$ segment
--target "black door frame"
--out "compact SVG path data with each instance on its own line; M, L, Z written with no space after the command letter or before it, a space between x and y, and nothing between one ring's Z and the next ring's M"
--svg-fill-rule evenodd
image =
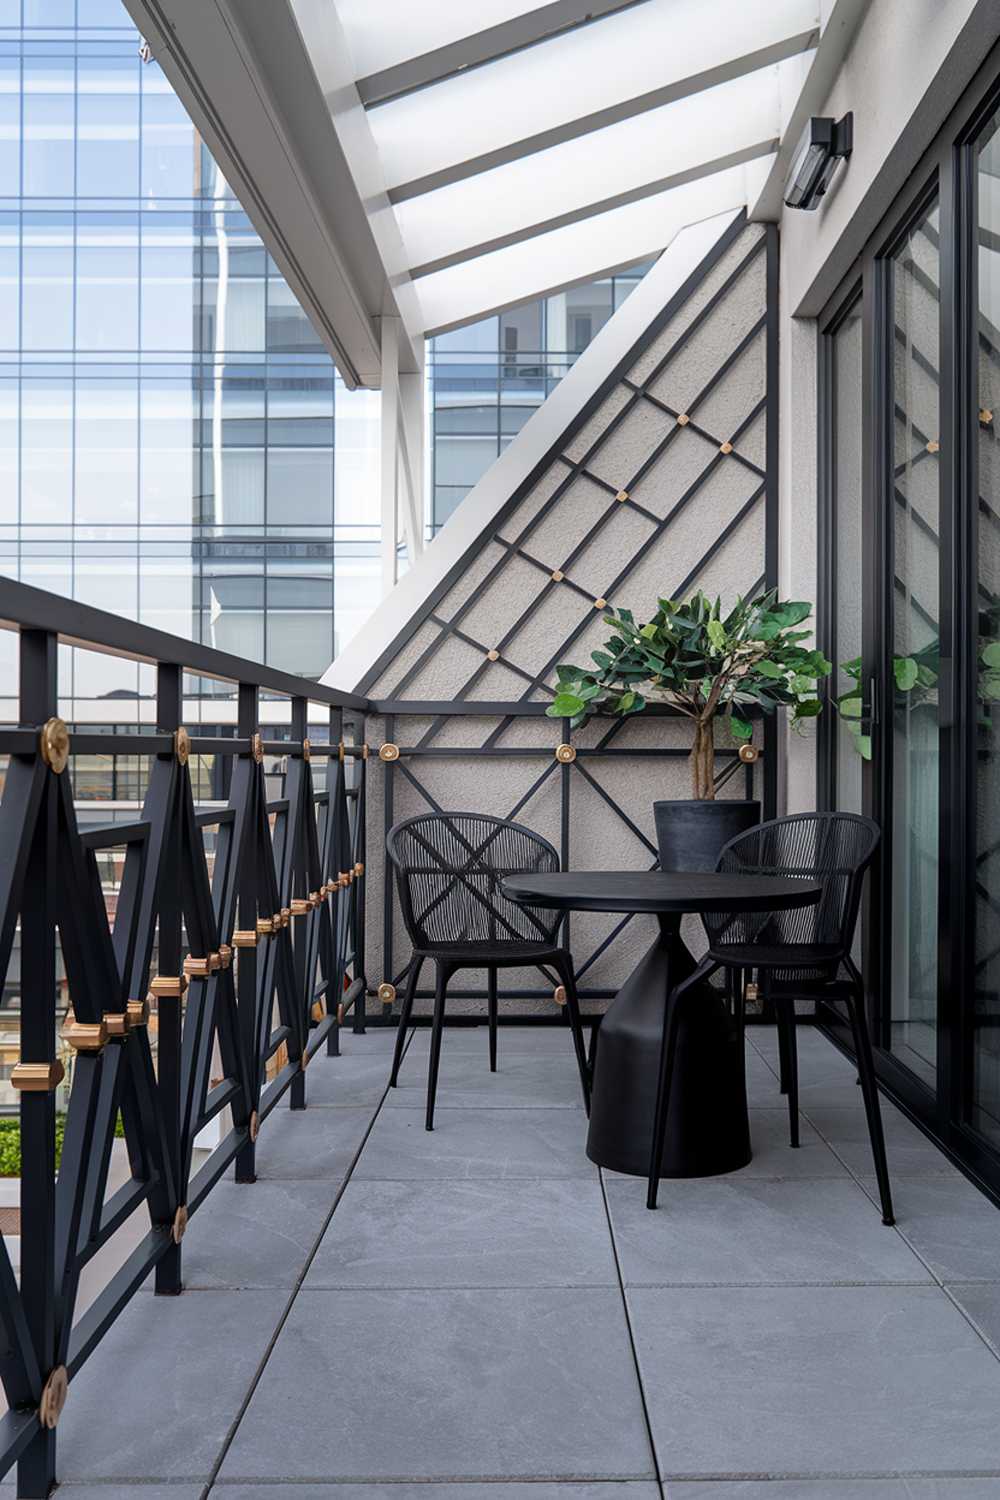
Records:
M976 692L978 541L978 474L977 185L974 147L984 124L1000 107L1000 44L992 51L827 305L818 323L819 632L823 646L836 644L836 419L832 339L862 292L862 464L864 708L873 725L874 756L863 772L864 810L878 819L883 831L882 853L869 882L863 921L863 947L868 1006L880 1083L992 1197L1000 1201L1000 1150L967 1124L971 1102L974 1027L966 997L975 994ZM939 820L937 1076L933 1091L888 1049L891 987L892 755L885 752L894 688L891 664L893 609L893 431L891 255L936 194L940 206L939 457L940 541ZM821 729L817 768L817 806L833 807L836 794L836 719L831 705ZM844 1050L851 1053L849 1030L832 1008L823 1006L818 1021Z

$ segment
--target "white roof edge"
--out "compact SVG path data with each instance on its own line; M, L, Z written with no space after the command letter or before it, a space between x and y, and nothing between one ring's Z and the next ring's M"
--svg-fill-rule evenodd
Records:
M682 228L630 296L612 316L548 398L536 410L507 449L495 461L454 512L442 530L322 676L324 685L357 691L414 616L418 615L446 578L571 425L577 415L641 338L643 333L743 210L733 209Z

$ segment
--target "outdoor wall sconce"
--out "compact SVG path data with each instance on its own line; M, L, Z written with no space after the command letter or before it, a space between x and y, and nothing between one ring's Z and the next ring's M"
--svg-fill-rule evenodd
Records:
M831 117L812 117L807 125L795 154L792 167L784 188L784 203L791 208L815 210L828 188L839 160L850 156L853 145L853 113L848 111L838 122Z

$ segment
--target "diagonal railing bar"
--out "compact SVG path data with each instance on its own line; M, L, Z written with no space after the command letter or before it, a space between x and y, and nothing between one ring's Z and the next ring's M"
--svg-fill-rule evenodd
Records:
M363 990L363 921L364 773L350 789L345 768L332 771L324 794L315 794L306 733L309 701L325 704L333 732L323 752L338 766L341 714L367 711L367 701L295 679L0 579L0 619L20 632L20 726L0 729L0 754L9 760L0 803L0 965L7 976L20 931L21 1055L10 1080L19 1095L23 1165L20 1286L0 1237L0 1375L9 1410L0 1423L0 1473L18 1463L18 1493L30 1499L50 1494L56 1481L56 1426L68 1386L150 1273L160 1293L181 1292L183 1229L229 1167L250 1182L259 1123L286 1093L297 1108L305 1104L306 1043L336 1040L335 996ZM156 734L72 734L58 717L58 646L62 641L156 663ZM73 756L95 750L147 756L149 769L141 816L119 826L80 829L72 785ZM238 734L232 738L189 735L182 724L184 670L238 680ZM85 1312L77 1311L82 1270L137 1215L146 1231ZM228 758L232 771L227 805L197 808L189 758L200 754ZM260 692L286 693L292 704L291 739L265 743L260 730ZM263 760L276 747L289 758L284 796L269 816ZM56 1172L56 1098L65 1073L55 1034L61 1018L63 1051L69 1060L62 1155ZM120 850L113 921L97 854ZM109 1193L118 1119L123 1125L128 1176ZM275 1034L287 1045L289 1060L263 1088ZM62 1017L55 973L58 944L71 1008ZM208 1145L199 1137L212 1121L220 1121L219 1144ZM342 756L356 764L362 747L348 744ZM205 1156L195 1172L196 1143Z

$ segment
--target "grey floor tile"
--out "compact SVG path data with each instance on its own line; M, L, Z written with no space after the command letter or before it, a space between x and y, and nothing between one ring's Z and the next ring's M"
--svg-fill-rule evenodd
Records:
M285 1299L271 1291L193 1291L177 1298L135 1297L71 1385L59 1426L59 1473L64 1480L130 1479L135 1481L207 1479L282 1313Z
M899 1178L891 1182L897 1227L941 1281L1000 1281L1000 1211L961 1174ZM875 1178L861 1178L868 1195L878 1199Z
M130 1482L126 1484L88 1484L60 1483L57 1492L61 1500L138 1500L172 1500L199 1500L203 1489L202 1485L173 1485L143 1484L140 1488Z
M531 1287L616 1285L617 1275L600 1185L595 1175L594 1179L575 1179L420 1182L350 1182L307 1276L305 1287ZM864 1194L854 1189L862 1203L870 1209Z
M905 1493L908 1500L1000 1500L1000 1476L991 1478L930 1479L924 1478L910 1478L905 1481Z
M890 1175L960 1175L945 1155L909 1120L884 1098L880 1102ZM814 1107L809 1112L809 1120L853 1171L865 1175L873 1175L873 1163L865 1113L859 1096L853 1108Z
M691 1481L671 1482L666 1487L666 1500L909 1500L909 1494L902 1480L894 1478L882 1479L853 1479L729 1481Z
M435 1107L566 1107L583 1109L582 1092L575 1056L570 1048L534 1053L501 1049L498 1056L498 1071L490 1073L487 1050L450 1049L445 1043L442 1050ZM398 1088L390 1091L387 1101L388 1106L420 1106L426 1095L428 1057L425 1050L414 1051L411 1047L400 1071Z
M630 1284L663 1285L890 1282L930 1282L929 1272L896 1232L885 1227L866 1194L851 1179L759 1180L734 1176L663 1184L658 1212L650 1213L645 1206L645 1182L620 1178L607 1181L608 1200L624 1279Z
M630 1291L641 1370L661 1464L667 1478L856 1474L1000 1472L1000 1427L994 1419L1000 1398L1000 1364L938 1287L866 1287L643 1289Z
M251 1185L220 1181L190 1221L183 1243L183 1273L185 1289L293 1288L334 1200L331 1183L279 1182L260 1179ZM152 1276L143 1285L152 1294L154 1283Z
M257 1171L260 1179L340 1181L347 1172L370 1124L374 1108L367 1106L352 1108L291 1111L283 1103L263 1122L257 1145Z
M315 1105L343 1106L378 1105L387 1087L391 1068L391 1048L380 1046L360 1052L356 1051L333 1058L322 1056L311 1063L307 1075L307 1100L309 1108Z
M749 1110L752 1153L752 1159L748 1165L726 1176L733 1178L849 1178L849 1171L806 1120L800 1121L800 1146L794 1149L790 1146L788 1117L783 1108L753 1108ZM660 1202L667 1204L671 1184L669 1179L664 1179ZM606 1175L609 1181L624 1175L607 1170Z
M219 1500L239 1494L241 1500L659 1500L659 1487L652 1481L595 1482L541 1482L519 1483L480 1481L472 1483L308 1484L247 1485L241 1480L238 1487L222 1483L213 1488L211 1495Z
M597 1171L585 1155L586 1119L581 1111L546 1109L443 1109L435 1118L435 1129L429 1133L424 1130L424 1113L423 1109L390 1108L380 1112L354 1175L356 1179L414 1179L530 1177L589 1177Z
M568 1024L560 1023L552 1025L520 1026L500 1026L498 1034L498 1055L505 1055L573 1056L572 1036ZM447 1028L443 1038L442 1050L456 1051L460 1050L475 1056L488 1057L488 1028L485 1023L473 1026L457 1026ZM430 1041L430 1026L418 1026L414 1028L412 1045L414 1052L421 1051L426 1056Z
M651 1460L620 1295L597 1288L585 1294L564 1290L422 1292L406 1291L300 1293L224 1462L220 1478L237 1479L645 1478L651 1475ZM315 1403L302 1400L302 1392L324 1390L330 1378L332 1350L350 1350L350 1378L337 1382L337 1396L317 1422ZM373 1420L372 1394L392 1392L386 1420Z
M981 1283L962 1284L947 1283L948 1290L980 1331L1000 1354L1000 1285Z

